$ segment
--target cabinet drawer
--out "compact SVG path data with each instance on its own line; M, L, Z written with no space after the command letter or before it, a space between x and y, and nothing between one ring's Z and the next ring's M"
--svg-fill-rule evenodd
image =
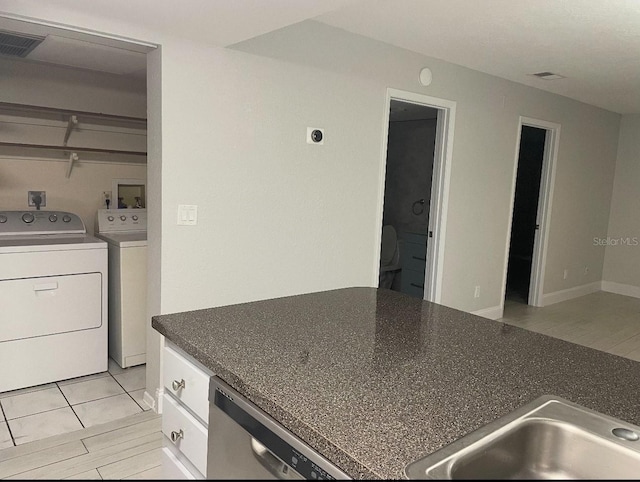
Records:
M163 384L166 390L174 396L184 404L191 410L206 424L208 423L209 404L208 402L209 380L212 374L204 371L182 355L176 350L170 346L165 346L164 351L164 355Z
M403 269L401 272L401 292L405 293L418 298L423 298L424 290L424 271L420 272L411 270Z
M182 454L189 459L201 474L206 474L208 438L207 428L176 402L170 395L164 394L163 401L162 431Z
M427 238L427 234L416 233L404 231L399 234L400 238L409 243L413 243L424 246L426 245Z
M406 242L401 245L402 270L409 269L414 271L421 272L424 274L426 262L426 245Z

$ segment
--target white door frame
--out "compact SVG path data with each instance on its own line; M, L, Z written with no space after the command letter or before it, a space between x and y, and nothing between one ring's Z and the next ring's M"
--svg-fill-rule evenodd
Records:
M535 232L532 260L528 304L539 307L543 306L543 290L549 232L550 217L552 204L561 126L557 123L526 117L520 115L518 126L516 142L515 165L512 183L510 213L508 224L501 304L501 311L503 311L506 291L507 276L515 195L520 149L521 135L523 126L535 127L546 130L545 142L536 220L536 224L540 227Z
M378 201L378 217L376 225L377 256L375 258L374 279L379 280L379 267L386 170L390 106L391 100L395 100L417 104L437 109L438 113L434 155L429 223L429 232L433 233L433 237L428 239L425 273L424 294L424 299L438 303L441 301L448 201L455 120L456 102L411 92L389 88L387 89L383 124L383 140L381 153L380 170L381 174L380 179Z

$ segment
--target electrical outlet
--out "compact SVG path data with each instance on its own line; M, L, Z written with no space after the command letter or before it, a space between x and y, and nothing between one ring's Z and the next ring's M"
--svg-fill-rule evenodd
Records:
M104 191L103 194L103 199L104 203L108 210L110 208L111 200L111 191Z
M474 298L479 298L480 296L480 286L478 285L475 286L474 294Z
M28 191L28 207L37 207L39 203L39 207L46 207L46 191ZM38 197L40 198L38 203L36 202Z
M564 269L563 274L563 279L565 279L565 281L568 277L568 269Z

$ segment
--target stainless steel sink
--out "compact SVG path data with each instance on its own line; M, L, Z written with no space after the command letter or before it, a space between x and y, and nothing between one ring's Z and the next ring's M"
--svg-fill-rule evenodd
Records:
M404 472L411 479L640 479L640 427L625 422L594 411L557 397L544 396L465 436L436 452L407 465Z

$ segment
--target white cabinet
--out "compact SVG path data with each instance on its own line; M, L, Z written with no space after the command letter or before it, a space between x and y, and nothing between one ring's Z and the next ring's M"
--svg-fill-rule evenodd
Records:
M167 478L176 478L176 474L186 476L183 478L204 479L206 475L206 467L208 436L208 420L209 406L208 399L209 379L213 374L205 367L172 343L168 339L163 354L163 383L164 387L162 425L164 440L163 472Z
M209 371L195 360L171 344L166 346L164 350L163 367L163 384L165 392L170 395L184 406L189 408L205 425L208 421L209 405L208 400L209 380L212 375Z

